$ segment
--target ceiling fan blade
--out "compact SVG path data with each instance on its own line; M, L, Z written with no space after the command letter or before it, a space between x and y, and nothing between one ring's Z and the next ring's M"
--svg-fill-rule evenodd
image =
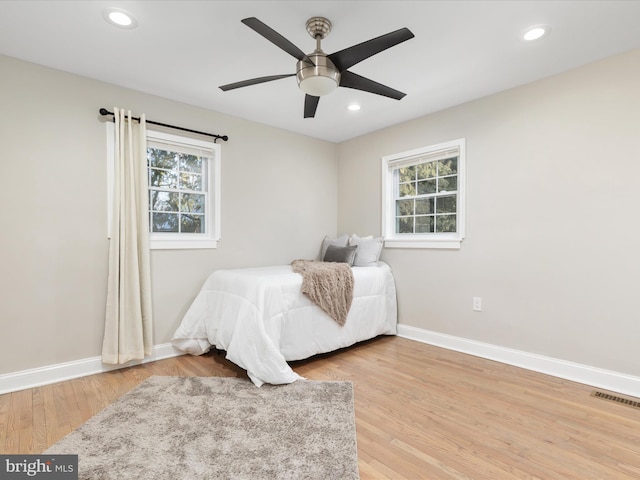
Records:
M310 95L306 94L305 96L304 111L304 118L314 118L319 101L320 97Z
M246 80L225 85L219 87L221 90L226 91L267 82L276 80L288 77L295 76L295 74L283 74L281 75L277 75L261 77Z
M369 79L348 71L344 71L341 75L340 85L339 86L363 91L392 98L398 100L402 99L406 94L392 88Z
M335 65L342 72L354 65L376 54L414 37L414 34L407 28L403 28L395 31L353 46L327 56Z
M297 59L306 61L312 64L314 64L303 51L302 51L290 41L255 17L249 17L240 21L274 44Z

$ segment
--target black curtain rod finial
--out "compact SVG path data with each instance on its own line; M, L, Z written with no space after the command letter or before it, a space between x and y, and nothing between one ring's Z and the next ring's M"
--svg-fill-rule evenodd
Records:
M149 120L146 120L146 123L152 124L165 127L197 134L213 137L215 138L214 142L215 144L218 138L224 141L228 141L228 135L220 135L208 133L167 124L153 121ZM114 113L109 111L104 108L100 108L99 112L101 116L114 115ZM141 119L137 117L133 117L132 116L133 120L139 121Z

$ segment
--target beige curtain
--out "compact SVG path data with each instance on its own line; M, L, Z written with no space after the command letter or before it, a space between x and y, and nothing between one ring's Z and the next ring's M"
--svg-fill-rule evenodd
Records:
M145 355L151 355L153 346L149 254L148 181L146 153L146 131L145 116L141 115L140 122L132 120L130 111L125 115L125 111L114 107L115 127L115 154L113 210L109 256L109 267L105 327L102 354L103 363L120 364L133 360L143 359Z

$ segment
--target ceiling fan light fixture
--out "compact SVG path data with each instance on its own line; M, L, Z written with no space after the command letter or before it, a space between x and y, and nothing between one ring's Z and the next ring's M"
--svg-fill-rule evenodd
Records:
M299 83L299 88L306 94L319 97L326 95L334 91L338 87L338 83L333 78L325 76L312 76L302 79Z

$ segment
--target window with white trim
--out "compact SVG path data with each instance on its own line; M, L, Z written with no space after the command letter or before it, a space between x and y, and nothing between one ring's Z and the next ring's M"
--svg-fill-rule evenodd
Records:
M382 162L383 195L382 216L383 233L386 247L411 248L459 248L464 235L465 194L465 138L383 157Z
M215 248L219 238L220 220L220 146L211 141L200 140L153 131L147 131L147 155L149 178L149 203L151 248Z
M189 249L216 248L220 235L220 146L212 141L202 140L147 129L147 157L149 188L149 211L150 249ZM109 146L113 144L113 123L108 123L108 137ZM107 153L113 166L113 151Z

